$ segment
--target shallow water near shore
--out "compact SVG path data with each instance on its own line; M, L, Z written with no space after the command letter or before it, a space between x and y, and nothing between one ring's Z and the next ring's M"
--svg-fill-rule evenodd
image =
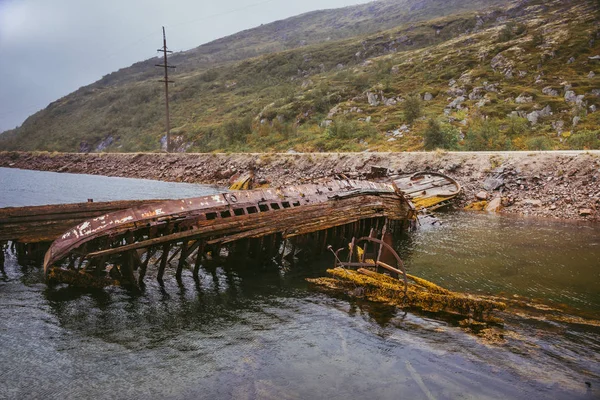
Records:
M322 276L333 262L328 254L309 264L285 267L272 265L242 268L232 264L203 269L198 284L186 270L180 287L170 272L163 288L150 278L144 291L136 293L117 287L96 291L46 287L39 267L18 260L8 251L4 277L0 281L0 398L239 398L243 399L366 398L390 399L521 398L587 399L600 397L600 328L592 325L505 314L505 344L488 344L462 330L452 318L403 312L384 306L321 293L306 283L304 278ZM396 241L410 272L454 290L518 298L563 310L567 316L598 318L600 311L600 226L460 212L441 213L442 227L425 227ZM128 198L141 198L150 185L172 185L164 182L143 181L137 194L134 183L120 177L124 186L93 176L85 178L112 200L120 199L126 187ZM182 185L163 189L174 197L205 194L199 185ZM23 171L20 180L50 179L47 173ZM68 196L60 189L61 193L48 193L48 204ZM34 191L31 197L43 205L46 193ZM66 175L56 174L51 179L71 179Z

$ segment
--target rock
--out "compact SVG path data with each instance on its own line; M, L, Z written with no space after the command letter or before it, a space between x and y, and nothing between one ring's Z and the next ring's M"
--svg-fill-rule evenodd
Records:
M505 176L503 168L498 168L493 171L492 175L487 178L484 182L483 186L485 190L490 191L496 190L504 184Z
M88 143L86 141L82 141L81 143L80 141L79 152L82 153L88 153L92 150L92 146Z
M322 121L320 125L322 126L320 127L327 127L331 125L333 121L328 119L323 121Z
M340 106L338 105L337 105L330 109L330 110L327 116L328 119L330 119L337 114L340 110Z
M490 212L498 212L501 210L502 206L502 201L500 197L496 197L487 204L485 208L485 211Z
M489 92L493 92L498 93L499 91L496 83L489 84L486 82L484 82L483 85L484 89Z
M391 69L391 74L397 75L400 71L400 67L398 65L394 65Z
M484 98L480 100L474 105L477 107L483 107L487 104L491 102L489 99L485 98Z
M542 206L542 202L541 200L531 199L526 199L522 202L526 205L530 205L534 207L540 207Z
M455 85L456 85L457 81L455 79L451 79L449 82L449 86L451 87Z
M560 120L552 122L552 126L555 131L556 131L558 135L562 134L564 126L564 122L565 121Z
M575 92L571 90L567 90L564 97L566 102L569 103L574 103L579 106L582 105L583 101L584 95L576 95L576 93Z
M570 57L568 61L567 60L567 64L571 64L575 62L575 58L574 57Z
M595 77L595 73L592 71L591 70L587 76L590 80L591 79Z
M520 94L515 100L516 103L519 104L531 103L533 101L533 97L531 96L527 96L523 94Z
M484 88L482 87L474 87L472 91L468 96L470 100L478 100L482 98L484 93Z
M588 216L593 214L593 210L588 208L584 209L579 209L579 215L582 216Z
M580 121L582 119L578 116L574 116L576 117L573 117L572 123L573 127L576 127Z
M450 96L455 97L463 96L467 93L466 92L464 89L456 87L453 87L449 89L448 90L447 92Z
M600 89L594 89L591 91L592 95L599 97L600 97Z
M600 60L600 55L594 55L596 56L591 56L587 58L590 60Z
M589 108L591 113L592 113L596 112L597 108L596 105L591 105Z
M372 118L371 116L367 116L365 119L365 122L369 123L370 121L371 123Z
M374 106L380 105L379 104L378 96L376 94L369 92L367 92L367 96L369 105Z
M392 106L397 104L397 100L393 98L388 98L390 99L386 99L384 103L385 106Z
M476 199L481 201L482 200L487 200L488 198L488 193L485 191L480 191L475 195Z
M493 57L490 63L491 68L495 70L504 69L511 65L509 61L500 53L497 54L497 55Z
M549 96L559 96L558 91L549 86L548 87L544 87L542 90L542 93Z
M431 101L433 99L433 95L431 93L427 92L424 95L424 101Z
M462 103L466 100L464 96L459 96L450 103L447 107L450 108L454 108L458 109L462 108Z
M102 141L97 145L95 151L97 152L101 152L108 148L114 142L114 138L112 136L108 136ZM164 147L166 151L166 135L164 135ZM162 141L161 139L161 143L162 145Z
M527 120L533 125L536 125L538 121L539 117L539 112L537 111L532 111L532 112L526 115Z

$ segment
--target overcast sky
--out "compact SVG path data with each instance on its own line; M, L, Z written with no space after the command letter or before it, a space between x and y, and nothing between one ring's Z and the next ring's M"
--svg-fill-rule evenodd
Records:
M195 0L0 0L0 132L18 126L31 114L46 107L49 103L118 69L157 55L155 50L162 46L161 25L166 27L169 48L174 51L186 50L218 38L255 26L314 10L340 7L369 2L365 0L223 0L217 1Z

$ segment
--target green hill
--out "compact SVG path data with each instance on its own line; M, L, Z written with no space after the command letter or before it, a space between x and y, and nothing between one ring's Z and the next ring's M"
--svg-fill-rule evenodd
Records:
M495 8L496 1L379 1L360 6L310 13L245 31L174 56L172 60L179 67L171 93L173 135L179 151L352 151L375 150L397 151L439 147L470 150L600 148L599 114L600 32L597 1L520 1ZM20 128L0 135L0 150L101 151L158 151L163 133L163 88L155 80L161 73L150 59L114 73L55 102L29 118Z

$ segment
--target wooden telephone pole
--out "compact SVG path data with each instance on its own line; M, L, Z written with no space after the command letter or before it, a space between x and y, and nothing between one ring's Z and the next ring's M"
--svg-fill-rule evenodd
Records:
M166 116L166 128L167 152L171 152L170 124L169 105L168 84L175 82L168 79L168 68L175 68L175 66L168 65L167 57L167 53L172 53L172 51L167 50L166 38L165 29L163 25L162 29L163 33L163 48L156 50L163 53L164 60L162 64L155 64L159 67L164 67L164 80L160 80L159 82L165 82L165 94Z

